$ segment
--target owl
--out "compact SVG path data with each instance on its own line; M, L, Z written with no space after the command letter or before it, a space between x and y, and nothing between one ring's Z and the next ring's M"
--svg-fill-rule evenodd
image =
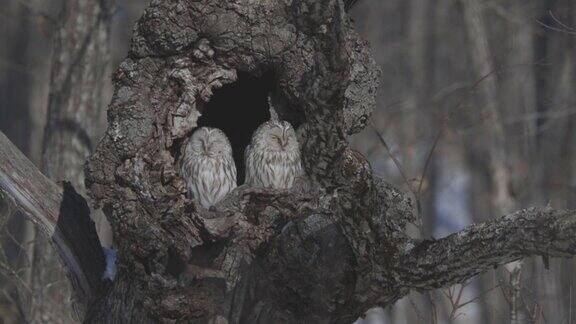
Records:
M227 137L221 130L213 128L203 127L196 130L186 144L184 149L181 168L181 173L186 183L188 190L199 203L207 209L219 202L231 191L237 186L236 179L237 173L230 143Z
M251 141L245 152L246 176L246 184L253 187L260 187L276 189L290 189L293 185L296 178L303 174L299 145L295 131L291 125L285 121L279 121L274 119L261 124L253 135Z

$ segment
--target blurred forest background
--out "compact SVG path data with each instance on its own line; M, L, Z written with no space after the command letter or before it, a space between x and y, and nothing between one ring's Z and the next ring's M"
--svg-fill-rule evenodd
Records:
M351 139L352 146L368 157L376 174L413 196L421 222L412 229L414 236L439 238L469 225L525 207L548 204L556 208L574 208L576 184L576 2L570 0L360 0L351 12L359 33L371 43L375 57L383 72L372 125ZM118 0L108 11L91 7L86 0L51 1L33 0L0 0L0 129L48 175L57 179L72 177L71 170L81 173L81 163L105 129L105 108L111 97L111 73L126 55L133 26L147 4L145 0ZM370 310L365 323L576 323L576 302L572 290L576 272L576 260L532 258L492 270L465 284L424 294L413 293L392 307ZM73 313L57 321L45 309L71 303L64 294L68 284L57 268L47 281L43 272L53 256L33 228L0 197L0 212L11 215L9 222L1 225L3 254L0 260L0 323L22 323L22 314L32 311L40 314L29 322L72 322ZM74 128L66 122L71 118L82 118ZM81 176L72 182L82 190ZM77 27L80 34L65 32Z

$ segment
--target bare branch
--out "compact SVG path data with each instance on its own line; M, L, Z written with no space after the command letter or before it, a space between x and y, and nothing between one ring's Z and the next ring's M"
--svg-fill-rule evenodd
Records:
M556 257L570 257L576 253L576 213L570 210L562 211L547 209L537 209L533 208L517 212L486 223L472 225L466 229L442 239L420 241L401 258L398 265L398 274L403 285L416 289L432 289L444 287L463 282L472 277L491 268L532 255L544 255Z
M51 239L69 273L70 278L81 302L87 303L99 294L102 285L100 277L104 267L104 260L99 242L97 238L94 226L89 216L90 211L84 198L75 192L74 188L70 184L64 183L62 188L48 179L14 146L4 134L0 132L0 189L13 199L25 216L35 223L44 234Z

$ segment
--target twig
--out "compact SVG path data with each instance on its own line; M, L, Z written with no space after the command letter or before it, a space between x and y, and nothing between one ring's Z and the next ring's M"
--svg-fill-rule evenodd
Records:
M401 176L405 182L408 186L410 191L414 194L414 192L410 183L407 176L402 168L400 163L396 158L385 140L374 124L370 121L370 125L373 130L377 136L381 144L383 145L387 152L389 156L393 161Z
M540 20L536 19L536 22L540 25L548 29L559 32L564 33L571 35L576 35L576 28L568 26L557 17L552 11L553 10L549 10L549 14L552 18L554 22L558 24L561 28L555 27L548 24Z
M564 23L554 14L552 10L548 10L549 14L553 19L556 23L557 23L562 27L568 30L572 31L576 31L576 28L568 26Z
M427 174L432 158L448 124L448 123L453 117L456 111L460 109L463 105L468 96L473 94L477 88L481 83L492 75L498 72L498 69L494 69L484 76L476 81L468 91L467 94L462 95L455 106L445 118L435 138L432 146L427 156L425 163L419 182L418 189L415 195L416 199L417 207L419 215L423 214L422 213L421 203L420 201L424 180Z

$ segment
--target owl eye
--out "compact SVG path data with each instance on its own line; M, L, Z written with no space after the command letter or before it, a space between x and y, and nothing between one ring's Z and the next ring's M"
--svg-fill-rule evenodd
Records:
M279 135L272 135L272 138L276 141L278 145L283 146L282 139Z

